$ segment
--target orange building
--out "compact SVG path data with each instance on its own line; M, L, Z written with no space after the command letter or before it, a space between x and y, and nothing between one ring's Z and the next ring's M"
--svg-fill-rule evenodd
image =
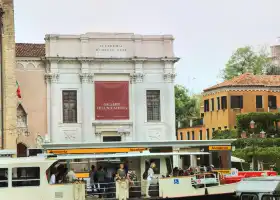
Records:
M278 108L280 108L280 75L254 75L249 73L245 73L230 80L228 80L204 90L203 94L203 111L201 115L203 119L203 125L198 127L180 128L177 133L177 140L188 140L211 139L213 131L217 130L234 129L236 128L236 115L241 113L258 112L278 112Z

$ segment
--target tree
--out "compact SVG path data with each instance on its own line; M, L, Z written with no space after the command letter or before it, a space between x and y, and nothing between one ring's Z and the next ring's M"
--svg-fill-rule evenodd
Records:
M190 119L194 119L199 117L200 113L200 96L198 95L193 96L189 96L188 91L184 86L180 85L175 85L175 104L176 124L176 128L178 128L178 124L179 122L184 126L188 126L189 124Z
M240 48L239 48L235 51L226 64L225 68L222 72L222 77L224 80L228 80L234 78L232 77L238 76L247 72L251 73L255 75L264 74L274 74L279 71L275 69L278 67L274 65L268 54L263 47L260 51L256 52L255 52L252 47L248 46Z

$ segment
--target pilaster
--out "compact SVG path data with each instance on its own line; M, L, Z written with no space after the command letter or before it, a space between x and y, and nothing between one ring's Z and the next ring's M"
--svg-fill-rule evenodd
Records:
M82 73L80 74L80 78L82 85L82 142L95 142L95 137L92 130L93 130L92 126L93 116L92 117L93 109L93 74L89 73Z
M60 112L61 108L59 104L60 100L59 92L59 88L58 84L60 76L58 73L46 73L45 75L45 79L47 83L47 87L48 97L47 101L48 109L47 107L48 113L48 125L49 132L51 142L55 140L55 137L60 137L58 136L57 135L58 131L57 130L60 117Z
M166 94L168 94L166 97L167 102L169 102L169 106L166 108L165 109L165 114L166 120L170 122L171 124L170 128L171 133L169 134L171 140L175 140L176 135L175 122L175 101L174 92L175 94L174 87L174 83L176 75L174 72L174 60L172 59L163 59L164 63L164 69L163 78L166 85Z

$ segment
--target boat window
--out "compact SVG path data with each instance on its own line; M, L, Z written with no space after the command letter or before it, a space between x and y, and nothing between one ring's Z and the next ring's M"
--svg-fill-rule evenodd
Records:
M154 174L160 174L160 159L152 159L151 158L150 163L154 162L156 166L155 166L154 170Z
M12 186L15 187L22 187L35 186L39 186L40 184L40 168L38 167L19 167L17 168L13 168L12 171L13 172L12 177Z
M0 168L0 188L4 187L8 187L8 168Z
M280 200L280 195L263 195L261 200Z
M259 200L258 196L255 194L242 194L240 198L240 200Z

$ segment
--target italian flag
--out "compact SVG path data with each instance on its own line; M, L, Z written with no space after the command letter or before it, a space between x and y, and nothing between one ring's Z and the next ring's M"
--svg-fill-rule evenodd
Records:
M20 87L18 81L16 81L17 90L16 91L18 99L19 98L21 98L21 92Z

